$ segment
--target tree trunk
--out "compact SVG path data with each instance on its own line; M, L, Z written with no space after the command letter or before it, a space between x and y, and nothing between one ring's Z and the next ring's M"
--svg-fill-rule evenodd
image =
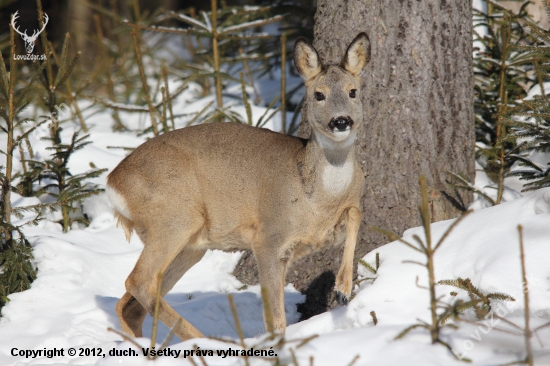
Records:
M445 172L462 173L470 182L475 178L474 147L475 142L473 102L472 33L471 0L376 0L347 1L318 0L313 44L326 64L338 64L348 45L359 32L366 31L371 41L371 61L362 77L362 97L365 121L364 128L358 134L359 159L366 177L366 183L362 200L362 222L355 254L356 262L368 252L388 242L386 238L369 230L370 225L389 229L401 235L405 229L421 225L417 207L420 202L418 179L420 175L425 175L429 187L433 222L455 217L460 213L446 197L455 196L454 206L465 206L471 201L472 195L454 192L445 182ZM300 308L303 320L337 305L332 294L334 279L340 264L343 248L326 250L294 262L287 274L287 280L308 296L306 302ZM245 254L236 272L239 279L254 283L253 256ZM303 121L298 133L303 137L310 135L308 127Z

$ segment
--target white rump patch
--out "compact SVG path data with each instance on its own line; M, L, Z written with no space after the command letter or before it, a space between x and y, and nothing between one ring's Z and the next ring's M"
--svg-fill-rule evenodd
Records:
M131 217L126 201L123 196L119 194L116 190L107 184L106 188L106 192L109 199L112 204L117 211L125 217L131 220Z
M350 159L341 166L327 165L324 169L322 176L323 185L326 190L331 193L336 194L343 192L348 187L351 182L353 178L354 172L354 165L352 160Z

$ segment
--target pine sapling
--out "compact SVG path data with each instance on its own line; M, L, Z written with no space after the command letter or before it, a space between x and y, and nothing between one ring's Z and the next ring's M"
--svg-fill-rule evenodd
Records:
M88 145L92 141L87 141L89 134L79 138L78 131L74 133L69 144L66 144L61 141L60 134L62 130L59 126L55 135L51 138L43 138L52 142L52 146L46 149L53 151L50 158L46 159L44 163L45 170L40 174L40 179L50 182L41 188L39 192L48 194L55 198L61 207L62 215L62 220L61 222L64 232L67 232L73 222L88 223L84 217L77 215L71 215L80 211L80 204L84 199L103 192L103 190L92 184L85 183L85 181L99 176L108 170L93 168L89 171L85 173L74 175L68 170L68 163L72 154Z
M181 28L158 26L148 26L140 24L128 24L135 29L144 29L157 32L176 34L192 37L197 40L198 51L195 50L193 39L187 41L192 46L193 62L181 62L182 66L190 71L190 78L196 80L213 79L215 99L217 107L215 111L205 115L202 123L214 121L226 121L239 123L243 122L239 114L231 111L224 105L223 96L224 83L231 82L240 82L221 68L243 63L251 81L251 73L247 61L254 60L268 59L278 54L278 51L270 52L263 50L266 40L274 39L278 37L264 33L256 34L250 31L255 28L282 20L284 15L265 17L274 7L266 6L250 8L242 7L219 7L216 0L211 0L211 9L210 13L202 12L202 18L197 17L195 11L171 12L164 15L162 19L171 18L188 24L188 28ZM201 39L208 39L210 45L206 50ZM204 88L207 93L210 83L203 83ZM256 124L264 123L268 120L263 119ZM243 51L235 55L235 49Z
M444 324L452 318L458 319L459 315L468 309L473 309L476 317L479 320L485 319L486 315L491 312L491 300L512 301L516 301L513 297L504 293L496 292L484 294L475 286L471 282L470 278L463 279L459 277L457 280L442 280L438 281L438 284L443 285L447 285L456 287L467 292L471 301L466 302L462 301L458 301L456 305L451 307L454 311L448 311L446 315L441 318L441 323ZM456 296L456 291L450 294Z
M550 162L543 164L532 161L527 154L534 152L548 153L550 149L550 101L544 83L550 79L550 31L541 27L530 19L526 19L526 23L530 30L531 43L513 45L514 51L531 59L534 67L537 82L540 89L540 95L536 95L529 99L523 97L517 108L512 111L512 118L506 122L510 130L507 138L517 143L516 151L511 156L512 161L517 162L520 168L516 169L508 174L508 176L517 176L522 180L529 181L524 186L523 192L550 186ZM542 0L546 14L550 15L550 0Z
M426 267L428 274L428 289L430 296L430 307L431 321L430 323L422 321L419 323L411 325L398 334L395 339L399 339L415 328L422 328L427 329L430 333L432 344L439 343L452 350L449 344L442 340L440 336L440 332L443 327L448 326L454 327L453 325L441 323L441 318L444 314L437 314L439 298L436 297L435 289L436 283L435 279L434 260L434 256L436 252L441 246L444 241L452 231L471 211L466 211L452 223L435 245L432 243L430 204L428 200L428 196L425 177L421 176L419 180L421 191L421 202L419 209L423 228L424 228L425 239L423 241L419 236L415 235L413 237L417 245L410 243L391 231L375 227L370 228L385 235L391 240L396 240L404 244L410 248L425 255L426 259L426 263L412 262ZM463 357L462 361L470 361Z
M481 44L482 49L478 50L474 56L476 135L477 159L490 179L497 185L494 204L499 204L502 200L504 189L504 179L514 161L512 155L516 146L516 141L507 138L508 130L511 112L516 106L516 101L526 95L525 87L533 82L528 72L530 67L531 59L521 52L517 52L516 46L528 42L528 38L523 23L529 17L525 9L527 1L517 13L511 11L496 2L488 0L488 9L487 13L475 10L474 25L475 41ZM480 27L486 34L479 32Z
M11 293L23 291L29 288L31 283L36 277L36 270L33 265L32 249L22 230L22 226L37 224L39 216L45 205L38 205L12 208L11 196L14 180L18 178L17 173L14 174L13 160L15 151L27 138L37 126L32 127L20 136L15 136L15 131L31 120L25 118L18 120L17 116L28 104L25 99L33 83L44 68L45 64L40 65L37 72L26 87L22 90L16 90L16 77L17 71L15 57L14 29L10 27L10 70L8 74L3 57L0 52L0 94L2 98L0 106L0 116L4 120L5 125L0 124L0 130L7 134L6 145L0 151L6 158L6 167L0 167L0 197L2 203L0 207L0 309L9 301L8 297ZM22 220L24 212L32 212L37 216L21 225L14 225L12 221L12 214Z

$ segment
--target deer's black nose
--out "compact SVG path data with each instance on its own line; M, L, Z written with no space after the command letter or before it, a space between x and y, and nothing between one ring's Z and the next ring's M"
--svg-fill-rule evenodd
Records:
M352 126L354 122L353 121L350 116L342 116L338 117L332 118L328 125L331 130L338 129L339 131L343 131Z

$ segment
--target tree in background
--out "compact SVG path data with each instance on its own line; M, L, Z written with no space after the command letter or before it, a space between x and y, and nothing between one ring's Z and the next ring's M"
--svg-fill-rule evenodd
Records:
M417 213L417 204L420 200L417 183L420 174L427 178L431 212L434 222L454 218L472 198L468 193L449 192L449 186L445 184L445 170L460 173L472 182L475 176L474 155L475 136L474 130L472 49L472 6L470 0L430 0L424 1L398 0L338 2L327 0L318 0L313 44L326 64L339 63L347 45L358 32L364 31L369 35L372 49L372 60L362 79L362 92L365 120L364 128L358 135L359 159L366 177L363 198L363 218L355 254L356 261L372 250L388 242L380 235L370 230L370 226L384 227L402 235L405 229L421 225ZM336 305L332 290L342 248L333 248L295 262L288 272L286 279L309 296L301 310L304 319ZM309 134L309 126L302 124L299 132L303 137Z

